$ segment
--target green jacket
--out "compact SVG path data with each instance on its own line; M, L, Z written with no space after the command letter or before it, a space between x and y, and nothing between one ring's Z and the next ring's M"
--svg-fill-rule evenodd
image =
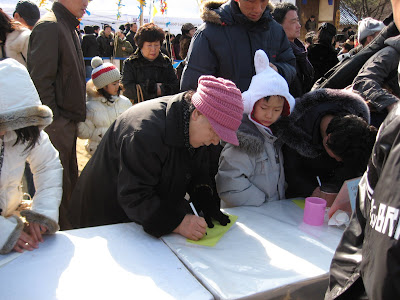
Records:
M121 37L116 36L114 42L114 53L116 58L121 57L129 57L129 55L133 53L133 47L129 41L124 37L124 39L119 38ZM125 50L121 49L125 46Z

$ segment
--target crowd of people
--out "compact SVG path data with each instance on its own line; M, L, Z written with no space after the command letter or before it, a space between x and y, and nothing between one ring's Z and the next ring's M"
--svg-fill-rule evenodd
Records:
M200 240L216 220L223 226L230 222L220 208L245 205L259 206L267 202L296 197L323 196L322 190L328 186L337 194L346 180L361 177L356 208L333 259L326 299L393 299L400 294L398 290L400 200L397 192L399 152L399 104L400 90L398 81L400 8L400 0L392 0L393 14L383 21L366 18L359 22L357 34L347 27L339 35L336 26L325 22L319 25L313 14L304 25L307 31L304 43L300 38L301 26L297 7L290 3L279 3L274 7L266 0L234 0L205 2L201 11L202 25L197 28L190 23L182 25L182 36L174 36L151 22L138 27L136 23L123 24L114 32L111 26L85 26L83 36L77 28L88 4L88 0L57 0L49 12L41 17L37 6L29 0L20 0L12 17L0 10L0 248L0 254L37 249L44 235L64 230L133 221L141 225L148 234L158 237L174 232L192 240ZM87 140L86 148L91 158L78 178L76 143L78 137ZM27 206L22 205L21 179L24 175L27 179L31 201ZM111 57L122 58L120 68L103 60ZM176 70L171 63L175 60L182 60ZM199 215L193 213L190 202L194 204Z

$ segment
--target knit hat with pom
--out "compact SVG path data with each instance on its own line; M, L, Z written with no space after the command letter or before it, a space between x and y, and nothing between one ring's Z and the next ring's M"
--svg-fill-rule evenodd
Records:
M248 90L242 93L244 104L244 113L249 114L253 111L254 106L257 101L265 97L272 96L281 96L286 99L282 113L283 116L287 116L292 112L295 105L295 101L293 97L289 92L288 84L284 78L269 66L269 60L267 54L262 50L257 50L254 57L254 61L256 72L252 79Z
M238 140L236 134L236 132L241 123L243 112L243 107L242 96L240 91L233 82L222 78L217 78L210 75L204 75L199 78L197 91L192 97L192 103L202 114L206 116L212 127L221 139L234 145L238 145Z
M94 84L97 89L100 89L113 82L120 80L120 73L119 71L113 64L109 63L103 63L103 61L100 57L96 56L91 61L91 65L93 69L91 77Z

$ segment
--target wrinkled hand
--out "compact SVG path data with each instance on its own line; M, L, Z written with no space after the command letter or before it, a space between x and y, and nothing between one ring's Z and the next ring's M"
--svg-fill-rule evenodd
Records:
M196 215L185 215L185 216L181 223L180 224L173 232L177 233L189 239L196 241L202 238L206 232L207 227L207 223L205 222L204 218L195 216Z
M14 250L21 253L25 251L23 250L27 250L31 251L38 247L38 242L34 242L36 241L27 233L23 231L22 231L20 236L17 242L14 246L13 249Z

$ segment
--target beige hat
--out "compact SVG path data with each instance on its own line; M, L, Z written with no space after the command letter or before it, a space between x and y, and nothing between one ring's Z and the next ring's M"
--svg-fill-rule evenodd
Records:
M91 61L91 65L93 69L91 77L94 84L97 89L101 89L109 84L114 82L120 80L120 73L119 71L113 64L109 63L103 63L103 61L100 57L96 56Z

